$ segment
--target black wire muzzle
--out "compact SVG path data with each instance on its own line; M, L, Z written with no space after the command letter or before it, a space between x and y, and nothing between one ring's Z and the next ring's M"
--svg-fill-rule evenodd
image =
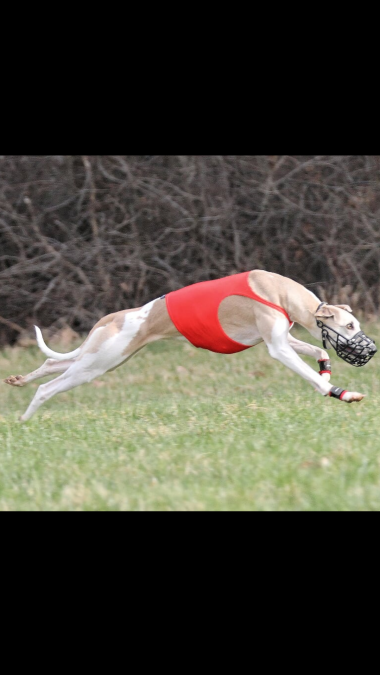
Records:
M370 339L363 331L360 331L351 338L348 339L318 319L316 321L318 327L322 329L322 341L325 349L329 349L327 342L333 347L339 357L356 367L364 366L374 355L377 351L374 340Z

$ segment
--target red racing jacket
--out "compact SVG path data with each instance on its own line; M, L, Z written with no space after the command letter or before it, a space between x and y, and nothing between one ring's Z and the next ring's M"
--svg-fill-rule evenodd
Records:
M284 309L262 298L252 291L248 283L249 272L245 272L210 281L200 282L166 294L166 305L170 317L179 332L196 347L219 353L230 354L242 351L250 347L234 340L227 336L220 324L218 317L218 308L223 299L232 295L238 295L250 298L273 308L284 314L292 327L293 323Z

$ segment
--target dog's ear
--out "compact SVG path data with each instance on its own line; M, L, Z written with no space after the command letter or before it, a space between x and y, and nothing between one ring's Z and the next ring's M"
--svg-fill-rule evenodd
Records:
M334 315L332 309L332 307L328 305L324 305L318 309L315 313L314 316L318 318L332 318Z
M337 307L341 309L345 310L351 313L352 313L352 310L350 306L345 304L341 305L335 305L335 307Z

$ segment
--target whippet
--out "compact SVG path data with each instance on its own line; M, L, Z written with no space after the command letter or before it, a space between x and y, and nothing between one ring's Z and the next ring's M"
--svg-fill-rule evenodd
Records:
M90 381L119 366L147 344L158 340L172 338L186 340L195 346L221 353L229 354L244 350L264 341L271 356L298 374L312 385L316 391L324 396L328 395L346 402L360 401L364 395L339 388L330 383L331 367L326 349L333 347L339 356L355 366L364 366L377 351L374 342L362 332L358 321L352 314L349 305L332 305L322 302L311 292L295 281L280 275L260 270L255 270L212 281L201 282L167 294L138 308L120 311L107 315L98 321L80 347L66 354L57 353L46 346L39 328L35 326L37 342L43 353L49 357L40 368L24 376L11 376L3 381L14 386L22 386L36 379L60 373L58 377L41 385L20 421L27 421L42 404L53 396ZM299 341L288 333L294 322L304 327L314 338L322 339L324 349ZM314 357L320 366L318 373L300 359L298 354Z

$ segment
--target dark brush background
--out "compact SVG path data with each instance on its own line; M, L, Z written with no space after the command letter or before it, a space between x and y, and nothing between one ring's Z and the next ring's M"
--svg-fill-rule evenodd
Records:
M0 344L12 344L36 322L40 327L58 328L66 324L79 332L87 332L101 316L114 311L140 305L171 290L193 283L256 268L272 271L291 277L330 302L349 302L355 311L367 317L377 316L379 308L380 225L380 156L164 156L0 156Z

